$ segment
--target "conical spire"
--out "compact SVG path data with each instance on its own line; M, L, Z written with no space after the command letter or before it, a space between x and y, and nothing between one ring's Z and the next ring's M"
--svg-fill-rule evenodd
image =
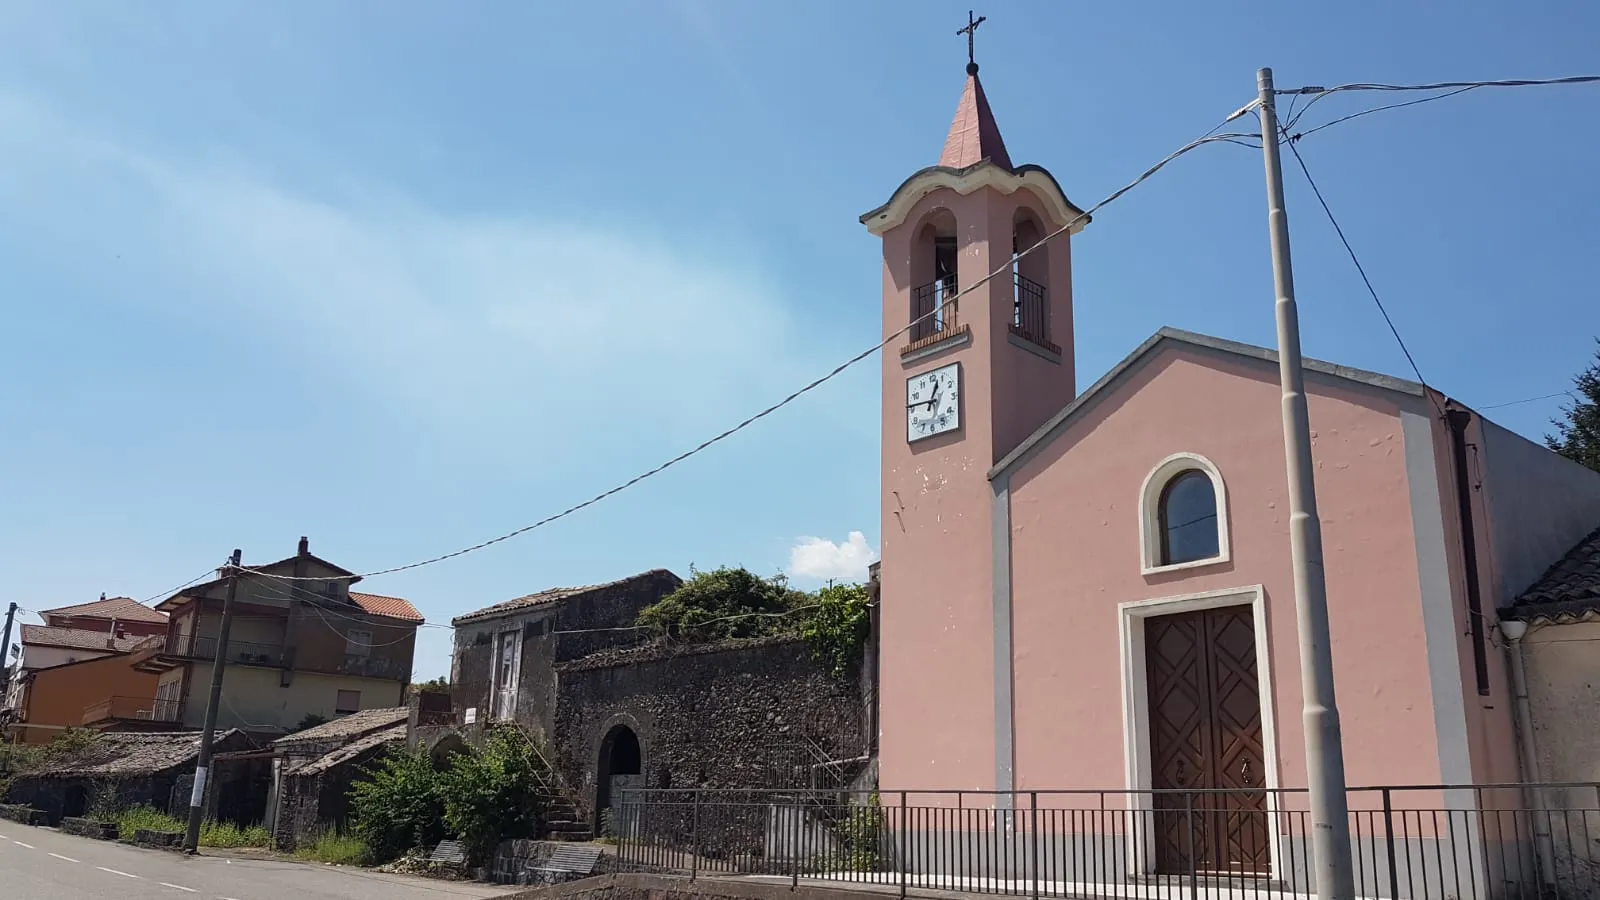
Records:
M985 159L1009 170L1012 165L977 73L977 64L969 63L966 84L939 161L939 166L958 169L970 167Z

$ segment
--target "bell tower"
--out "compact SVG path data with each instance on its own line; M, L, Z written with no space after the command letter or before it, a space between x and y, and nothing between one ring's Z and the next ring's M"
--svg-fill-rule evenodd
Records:
M882 355L881 557L880 756L881 788L1003 790L1011 786L1009 615L995 606L995 579L1009 578L1008 560L995 558L995 510L1008 500L992 488L986 472L1075 396L1070 240L1088 221L1043 167L1012 164L978 74L971 47L980 19L969 19L967 78L938 163L912 174L883 205L860 218L869 231L883 240L883 334L893 336Z

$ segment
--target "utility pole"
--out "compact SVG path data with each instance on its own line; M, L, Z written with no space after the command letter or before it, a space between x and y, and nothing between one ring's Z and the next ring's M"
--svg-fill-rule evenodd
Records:
M6 613L3 635L0 639L0 700L3 700L9 687L10 675L9 660L11 643L10 639L15 614L18 608L16 602L11 602Z
M1290 538L1300 656L1307 771L1312 827L1313 874L1318 900L1355 900L1341 727L1336 704L1320 521L1316 504L1311 441L1302 365L1297 308L1294 293L1273 79L1270 67L1257 70L1270 229L1290 515Z
M212 745L226 662L227 648L242 555L240 549L234 549L227 570L227 586L211 676L210 692L206 709L193 785L184 849L191 854L197 851L199 835L204 815L205 794L212 756Z

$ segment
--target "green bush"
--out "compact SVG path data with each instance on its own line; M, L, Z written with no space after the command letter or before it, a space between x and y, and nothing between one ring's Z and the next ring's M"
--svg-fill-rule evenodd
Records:
M764 579L743 568L722 567L710 572L691 570L692 576L677 589L639 612L635 624L647 628L659 639L692 642L701 642L793 632L795 623L787 620L789 613L809 599L804 593L789 588L783 578Z
M839 834L846 851L849 868L853 871L877 871L883 863L881 844L885 835L885 820L878 796L874 791L864 805L851 806L846 818L840 825Z
M331 830L321 834L311 843L301 846L294 854L297 858L339 865L353 865L362 866L371 864L376 860L366 843L356 834L335 830Z
M846 677L860 664L870 629L870 608L867 588L861 584L832 585L816 593L812 599L813 607L799 620L800 632L810 646L814 657L838 677Z
M536 836L544 817L548 798L539 790L544 778L543 763L529 739L511 727L500 727L489 731L482 746L455 756L450 769L443 774L445 825L464 844L471 859L480 863L490 855L501 840Z
M350 789L352 820L351 839L359 841L375 862L387 862L416 847L430 847L445 837L445 797L443 773L436 772L428 754L411 751L394 751L366 771L371 779L358 781Z

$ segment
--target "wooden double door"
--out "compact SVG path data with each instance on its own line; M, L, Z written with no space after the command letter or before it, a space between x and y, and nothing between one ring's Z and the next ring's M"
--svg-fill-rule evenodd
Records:
M1254 622L1250 605L1235 605L1145 619L1145 635L1153 805L1152 818L1156 871L1167 874L1267 875L1270 869L1270 837L1265 776L1266 772Z

